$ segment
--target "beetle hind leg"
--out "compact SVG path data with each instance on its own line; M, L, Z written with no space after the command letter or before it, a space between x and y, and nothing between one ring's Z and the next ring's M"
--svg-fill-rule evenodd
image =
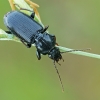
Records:
M12 0L8 0L10 4L12 10L16 10L15 9L14 1Z

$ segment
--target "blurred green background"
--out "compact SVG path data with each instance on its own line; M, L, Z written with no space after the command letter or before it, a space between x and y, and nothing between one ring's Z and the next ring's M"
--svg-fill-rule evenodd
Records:
M80 56L72 54L68 54L68 53L62 55L65 61L65 62L60 61L60 62L62 66L57 65L62 79L65 90L63 94L61 87L55 68L54 68L52 60L49 59L48 56L42 56L42 58L39 62L36 57L36 51L35 47L28 49L22 44L10 41L0 41L0 100L100 100L100 60L92 58ZM39 11L41 16L42 21L45 25L49 25L49 32L56 35L57 39L57 42L62 46L75 49L88 48L92 48L92 50L88 52L90 52L100 54L100 38L100 0L46 0L34 0L34 2L40 5ZM3 17L7 12L11 10L8 0L1 0L0 5L0 28L6 30L6 28L3 23Z

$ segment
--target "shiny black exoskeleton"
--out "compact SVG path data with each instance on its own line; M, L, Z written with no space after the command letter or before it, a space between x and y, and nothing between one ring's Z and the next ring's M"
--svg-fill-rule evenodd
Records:
M39 61L41 58L41 54L45 55L48 54L48 56L52 59L57 62L61 59L62 59L62 58L59 48L55 47L56 43L56 37L53 35L47 33L46 31L48 27L43 28L39 23L34 20L35 13L32 13L31 16L29 16L19 11L10 11L12 12L8 12L4 17L4 23L9 30L10 31L6 31L8 34L12 34L18 37L22 43L28 47L29 48L30 48L32 44L36 44L35 45L37 49L37 50L36 54Z

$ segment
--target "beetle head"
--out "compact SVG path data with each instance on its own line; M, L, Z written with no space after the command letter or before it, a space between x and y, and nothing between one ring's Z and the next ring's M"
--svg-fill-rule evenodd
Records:
M48 55L50 56L48 57L57 62L62 59L62 56L60 52L59 48L55 47L52 49L51 49Z

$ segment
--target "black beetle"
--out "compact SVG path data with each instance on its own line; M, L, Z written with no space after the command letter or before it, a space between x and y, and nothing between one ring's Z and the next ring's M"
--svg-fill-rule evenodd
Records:
M35 45L37 49L37 50L36 54L39 61L41 58L41 54L45 55L48 54L48 56L52 59L57 62L61 59L62 59L62 58L59 48L58 48L54 45L56 45L56 39L55 35L48 34L46 31L48 28L48 26L44 28L38 23L33 19L35 14L33 12L31 16L29 16L19 11L10 11L12 12L8 12L4 17L4 23L9 30L10 31L5 31L9 34L12 34L19 38L21 42L29 48L30 48L32 44L36 44Z
M48 27L47 25L44 29L44 27L34 20L35 13L32 10L31 12L33 13L30 16L26 15L26 14L19 11L15 11L17 10L9 12L4 16L4 22L5 26L10 30L5 32L9 33L7 34L12 34L19 38L22 43L29 48L30 48L33 43L35 45L37 50L36 53L38 60L42 59L41 58L41 54L46 55L48 54L49 58L50 58L54 61L54 65L58 74L62 87L63 91L64 91L63 85L57 68L55 64L56 61L59 65L58 61L62 59L64 61L61 54L66 52L79 51L85 51L83 50L71 50L63 52L60 52L59 48L55 46L57 45L56 40L56 39L55 35L48 34L46 31L48 28ZM30 11L31 10L21 8L19 9L24 10ZM86 48L85 50L87 50Z
M48 34L46 31L48 28L48 27L47 25L44 29L44 27L34 20L35 13L33 12L31 15L31 16L26 15L26 14L19 11L10 11L12 12L8 12L4 17L4 23L6 27L7 27L9 31L5 31L9 34L12 34L19 38L22 43L29 48L30 48L33 43L35 45L37 50L36 53L38 60L42 59L41 58L41 54L46 55L50 56L48 57L50 58L54 61L54 65L58 74L62 87L63 91L64 91L63 85L57 68L55 64L55 62L57 62L57 64L60 59L62 59L63 61L61 53L58 47L54 46L58 43L56 43L56 39L55 35ZM24 9L22 10L26 10L28 9Z

